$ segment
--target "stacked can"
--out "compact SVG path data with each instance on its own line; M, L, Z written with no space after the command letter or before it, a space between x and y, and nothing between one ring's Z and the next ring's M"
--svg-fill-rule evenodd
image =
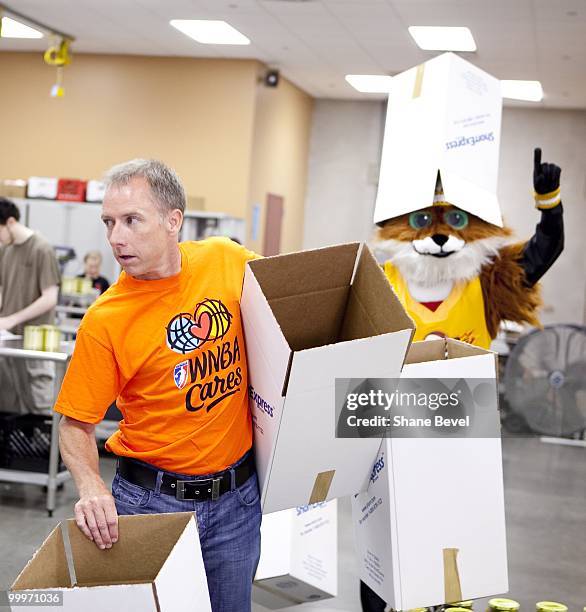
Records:
M29 325L24 328L23 348L27 350L46 351L55 352L59 351L61 340L61 333L58 327L51 325L45 325L39 326Z
M24 333L23 344L24 348L28 350L33 350L42 351L44 347L44 334L43 330L41 326L27 325L24 329Z
M62 277L61 282L61 293L69 295L78 293L78 279L73 277Z
M88 295L92 293L93 289L93 283L91 279L86 277L67 277L63 276L61 280L61 293L67 295Z
M536 604L536 608L537 612L568 612L568 607L563 604L555 602L547 601L543 601Z
M488 601L488 608L487 612L499 611L500 612L516 612L520 609L520 605L517 601L509 599L501 598L495 598Z
M86 277L82 277L77 279L78 282L77 287L77 292L83 295L87 295L92 293L93 285L92 280Z

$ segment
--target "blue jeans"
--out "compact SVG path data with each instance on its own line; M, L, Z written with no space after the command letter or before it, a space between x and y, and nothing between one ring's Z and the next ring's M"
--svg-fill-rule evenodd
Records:
M252 475L244 484L225 493L214 501L178 500L173 496L160 492L161 481L164 472L149 466L158 471L155 490L144 488L121 478L118 469L112 483L112 491L118 514L123 515L175 512L195 512L213 612L246 612L251 610L251 596L252 584L260 556L260 529L261 517L259 488L256 474ZM208 478L212 475L191 476L166 472L180 478L192 480ZM236 467L243 459L231 466ZM235 475L232 470L232 483Z

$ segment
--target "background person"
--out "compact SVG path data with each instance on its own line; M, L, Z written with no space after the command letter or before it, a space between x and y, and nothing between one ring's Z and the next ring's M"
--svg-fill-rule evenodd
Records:
M12 201L0 197L0 330L6 330L22 336L25 325L53 324L60 280L59 269L54 249L40 234L20 223L20 211ZM15 412L45 412L51 409L53 398L54 364L48 361L34 360L0 359L0 404L4 410Z
M110 284L106 278L100 275L102 260L102 256L100 252L95 250L86 253L84 257L84 272L78 275L78 278L89 278L92 282L92 287L98 290L102 294L109 288Z

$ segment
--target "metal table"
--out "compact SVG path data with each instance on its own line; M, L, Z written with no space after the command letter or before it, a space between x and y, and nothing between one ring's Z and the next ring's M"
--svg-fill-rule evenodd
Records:
M15 482L47 486L47 509L49 517L52 517L55 506L56 491L58 486L71 478L71 474L66 469L58 473L58 460L59 456L58 443L59 438L58 433L59 422L61 417L60 413L52 412L51 440L48 473L6 469L0 468L0 481ZM62 342L59 352L36 351L23 349L22 338L16 339L0 339L0 356L21 359L45 360L54 362L56 369L54 387L54 401L55 403L64 376L67 365L73 351L74 342Z

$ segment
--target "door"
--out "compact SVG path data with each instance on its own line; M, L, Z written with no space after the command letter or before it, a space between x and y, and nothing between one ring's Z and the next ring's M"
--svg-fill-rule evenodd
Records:
M284 210L284 197L268 193L266 203L266 212L263 245L262 255L267 256L276 255L280 253L282 222Z

